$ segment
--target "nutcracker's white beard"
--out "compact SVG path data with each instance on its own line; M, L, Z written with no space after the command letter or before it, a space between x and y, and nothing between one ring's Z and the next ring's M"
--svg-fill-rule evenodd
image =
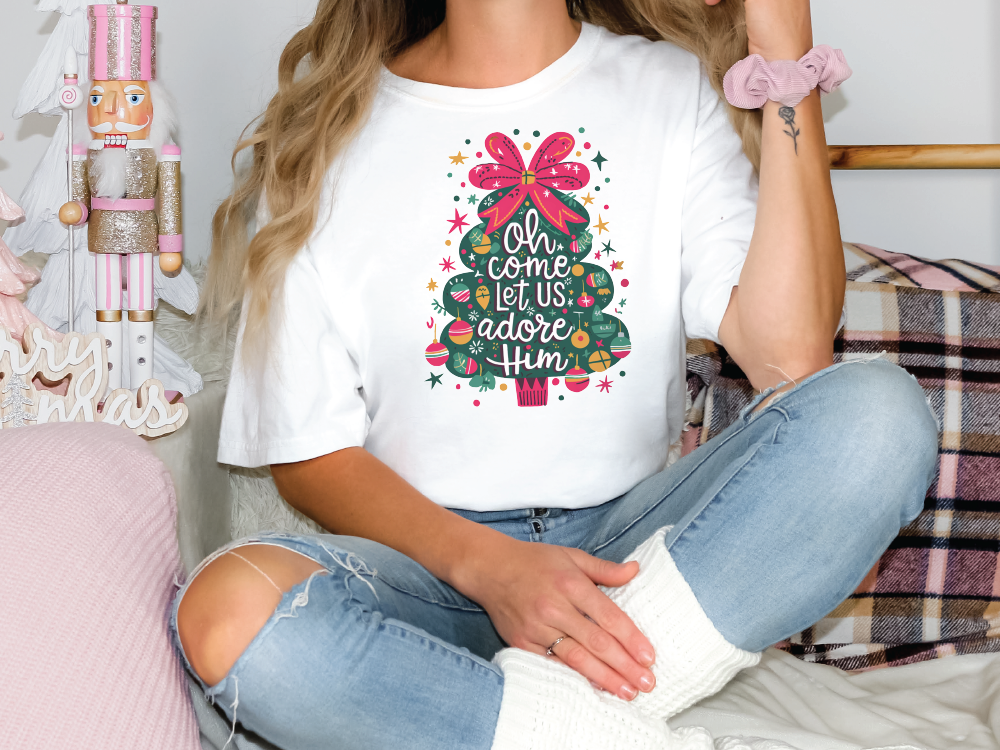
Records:
M93 154L89 173L92 196L115 200L123 198L126 192L126 182L127 150L122 148L105 148Z
M92 196L115 200L123 198L126 192L126 181L127 151L123 148L105 148L93 154L89 174Z

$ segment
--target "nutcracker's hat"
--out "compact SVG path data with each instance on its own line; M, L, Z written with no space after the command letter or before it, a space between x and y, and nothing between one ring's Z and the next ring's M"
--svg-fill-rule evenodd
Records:
M89 80L133 80L150 81L156 79L156 30L157 8L153 6L131 5L125 0L117 0L116 4L88 6L89 34Z

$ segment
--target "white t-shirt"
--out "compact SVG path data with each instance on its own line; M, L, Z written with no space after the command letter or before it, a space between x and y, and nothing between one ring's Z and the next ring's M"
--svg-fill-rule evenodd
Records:
M318 228L288 270L272 364L236 360L225 405L218 458L221 462L248 467L299 461L361 445L442 506L479 511L534 507L582 508L608 502L663 467L684 422L685 337L715 339L749 246L756 213L756 179L719 99L694 56L669 43L619 36L585 23L577 43L560 59L523 83L479 91L413 82L385 73L369 122L332 170Z

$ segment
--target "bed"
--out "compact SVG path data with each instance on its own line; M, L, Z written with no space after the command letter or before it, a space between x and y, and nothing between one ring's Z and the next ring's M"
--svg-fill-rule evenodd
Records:
M706 726L716 737L739 736L781 741L801 750L859 750L863 748L904 748L1000 750L1000 649L994 641L979 639L981 653L941 650L920 652L918 663L854 672L797 657L776 648L768 649L759 665L742 673L719 693L672 719L672 726ZM186 430L155 442L154 449L172 470L178 490L178 532L183 562L189 571L202 557L227 540L269 527L307 533L315 527L280 501L266 472L228 472L213 461L224 392L221 382L215 382L189 401L193 415ZM924 146L830 146L832 169L913 169L1000 168L1000 145L928 145ZM849 294L863 295L872 282L889 285L877 290L883 299L874 307L885 310L888 289L920 287L928 285L906 265L868 247L844 244L853 286ZM943 294L993 295L1000 291L998 269L939 264L924 276L940 273L956 285ZM191 681L191 695L201 728L203 748L220 750L227 741L231 728ZM272 748L265 742L237 731L233 741L237 748ZM712 436L703 398L700 415L707 424L688 448ZM1000 472L987 480L1000 493ZM773 743L754 743L754 750L767 750ZM993 402L1000 416L1000 391ZM689 348L689 374L695 365ZM927 293L926 289L910 289L913 294ZM995 578L1000 582L1000 555Z

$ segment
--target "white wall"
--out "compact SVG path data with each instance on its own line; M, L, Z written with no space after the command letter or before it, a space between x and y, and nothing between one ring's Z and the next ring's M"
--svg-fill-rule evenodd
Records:
M1000 143L1000 4L995 0L959 0L945 4L929 0L813 0L814 40L842 48L855 74L838 92L826 98L824 105L828 142L840 144ZM1000 170L950 170L944 171L835 171L833 177L844 239L934 258L958 257L1000 265Z
M843 48L856 75L825 103L829 142L846 144L1000 142L1000 5L994 0L961 0L945 4L931 0L812 0L816 41ZM185 234L191 260L207 257L211 214L230 186L229 157L242 127L261 110L276 82L276 61L285 42L310 16L316 0L282 0L281 4L256 0L160 0L159 33L161 78L178 100L184 152ZM961 257L1000 265L1000 173L994 171L928 172L838 172L833 176L845 239L932 257ZM36 59L54 23L54 15L36 13L32 0L0 0L0 128L8 137L0 145L0 184L16 198L55 128L55 119L30 117L16 123L10 116L18 89Z

